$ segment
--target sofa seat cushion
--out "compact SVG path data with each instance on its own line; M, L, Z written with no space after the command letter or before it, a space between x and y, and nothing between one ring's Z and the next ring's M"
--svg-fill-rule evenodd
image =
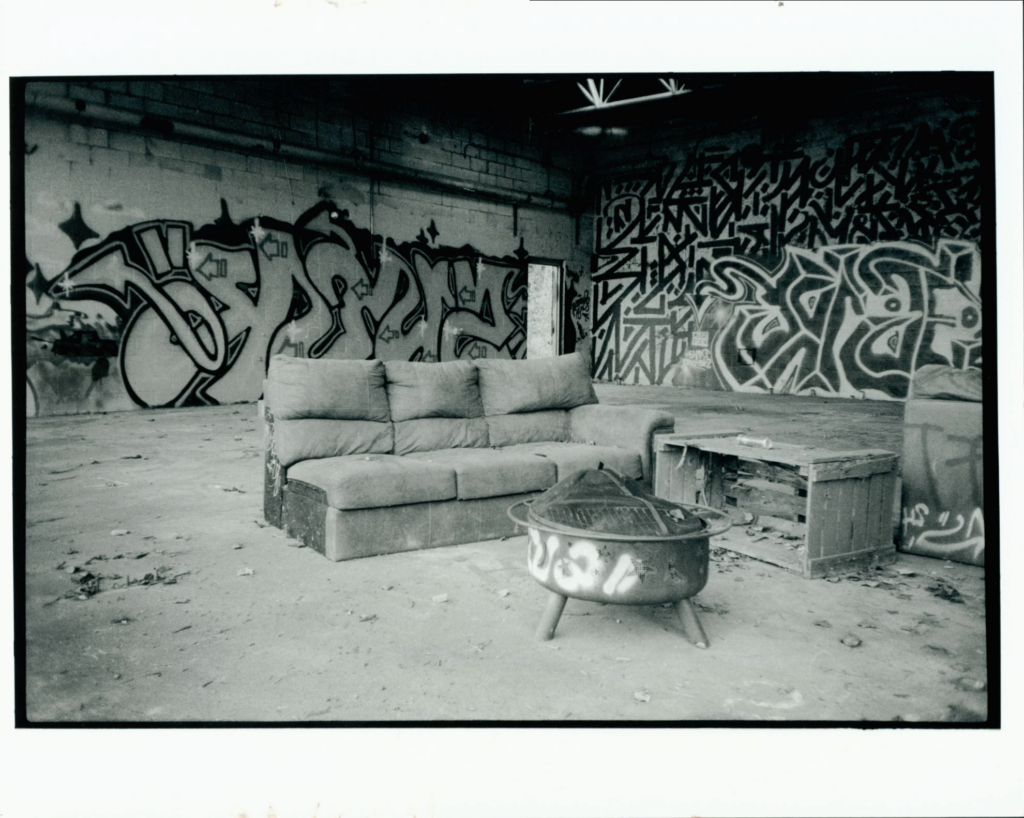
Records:
M439 363L431 363L400 361L385 361L386 386L392 421L402 421L421 418L470 418L482 416L483 412L478 385L478 370L470 361L454 361Z
M479 371L479 386L485 415L499 415L555 409L568 409L598 402L591 379L589 362L579 352L555 357L532 360L498 360L478 359L476 365Z
M590 445L583 443L561 442L521 444L507 447L502 451L521 453L527 453L550 460L556 467L556 480L560 481L572 473L580 470L598 468L599 464L613 468L631 478L639 480L642 475L640 453L616 447Z
M456 474L457 496L460 500L477 499L545 490L556 483L555 463L528 452L520 452L503 449L447 449L438 451L409 454L407 458L437 464L452 468Z
M339 509L354 509L375 508L454 499L456 495L456 478L454 470L448 465L392 455L351 455L302 461L288 469L287 478L289 484L295 481L315 487L324 493L326 505Z
M276 355L271 358L266 385L266 400L275 419L280 420L310 418L388 422L390 418L383 363L378 360L346 360L297 358L283 355Z
M490 445L500 447L524 443L556 441L568 441L570 437L570 419L568 410L548 410L542 411L487 416L486 420L489 431Z

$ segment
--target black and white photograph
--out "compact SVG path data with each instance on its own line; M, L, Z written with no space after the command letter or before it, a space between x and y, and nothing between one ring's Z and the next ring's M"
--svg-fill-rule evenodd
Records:
M414 31L391 39L378 22L404 3L276 1L251 5L291 43L293 25L344 31L361 54L282 55L230 38L241 59L104 54L37 60L15 45L9 71L11 550L13 661L5 687L15 742L65 741L68 756L89 757L91 739L132 766L142 746L177 748L148 758L185 760L222 788L203 754L280 752L321 789L286 804L245 791L182 815L1014 814L1024 795L1005 772L1019 758L1019 614L1012 500L1019 472L1021 235L1020 53L952 52L832 60L819 41L807 57L697 58L685 48L653 58L634 40L612 59L611 18L685 26L689 6L721 22L731 7L785 33L779 17L862 11L867 29L911 13L908 4L503 2L486 14L488 32L537 32L538 46L481 61L445 49L489 50L463 16L434 53ZM402 795L383 756L407 737L432 766L450 751L495 782L443 795L423 768ZM874 793L872 777L892 775L896 758L965 794ZM780 793L759 802L693 742L724 760L750 749L766 767L754 777ZM988 25L1021 18L1016 3L920 3L921 14L976 14ZM378 780L371 796L342 797L308 768L346 767L346 778ZM624 762L585 786L571 748ZM567 792L550 781L495 807L497 793L565 772ZM512 759L506 777L482 761L492 742ZM968 786L974 766L1001 780L982 796ZM602 776L634 796L591 800ZM807 774L769 775L786 754ZM535 56L560 40L571 41L560 61ZM701 794L660 791L665 776ZM145 41L163 24L146 10Z

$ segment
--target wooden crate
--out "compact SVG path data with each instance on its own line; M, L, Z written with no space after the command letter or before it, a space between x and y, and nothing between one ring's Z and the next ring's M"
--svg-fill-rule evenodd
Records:
M787 568L810 578L843 572L871 564L885 564L896 559L891 518L896 492L898 456L885 450L829 451L819 448L777 442L770 450L739 445L734 429L690 435L660 435L656 438L654 485L657 496L681 502L704 504L727 511L735 525L714 544Z

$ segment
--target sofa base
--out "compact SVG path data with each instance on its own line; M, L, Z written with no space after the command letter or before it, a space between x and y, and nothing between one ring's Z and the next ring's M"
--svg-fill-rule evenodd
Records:
M329 559L337 561L494 539L515 534L517 525L505 514L510 505L535 496L540 492L467 500L451 500L367 509L339 510L326 504L321 492L306 486L287 484L284 488L282 523L286 532Z

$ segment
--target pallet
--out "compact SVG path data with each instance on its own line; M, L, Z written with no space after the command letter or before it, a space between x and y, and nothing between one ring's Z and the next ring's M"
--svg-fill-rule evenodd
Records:
M896 560L891 518L896 491L898 456L885 450L830 451L815 447L776 443L770 450L738 444L738 430L723 430L692 435L659 435L656 440L654 484L656 496L680 502L702 504L727 511L735 526L715 544L810 577L818 577Z

